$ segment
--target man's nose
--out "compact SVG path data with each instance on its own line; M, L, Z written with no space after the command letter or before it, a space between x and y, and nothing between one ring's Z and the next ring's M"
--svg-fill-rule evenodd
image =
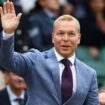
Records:
M69 39L68 34L65 34L63 39L66 41L70 40Z

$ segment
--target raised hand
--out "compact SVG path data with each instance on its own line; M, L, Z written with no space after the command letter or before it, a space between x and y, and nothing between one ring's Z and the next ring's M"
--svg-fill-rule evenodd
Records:
M4 1L3 7L4 8L0 7L1 21L3 29L5 33L9 34L15 31L19 24L20 19L22 14L20 13L17 15L16 16L15 9L13 3L8 0L5 2Z

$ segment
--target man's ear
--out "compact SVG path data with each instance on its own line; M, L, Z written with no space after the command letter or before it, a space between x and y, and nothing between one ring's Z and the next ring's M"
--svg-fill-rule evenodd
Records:
M53 41L54 36L54 32L52 32L52 43L54 43L54 39Z

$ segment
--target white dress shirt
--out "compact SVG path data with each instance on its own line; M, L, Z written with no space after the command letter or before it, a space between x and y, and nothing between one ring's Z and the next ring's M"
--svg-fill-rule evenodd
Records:
M76 91L76 71L74 63L75 61L75 52L72 57L71 55L70 59L69 57L68 60L73 64L71 65L70 66L72 72L73 80L73 95ZM60 83L61 85L62 75L64 68L64 64L61 63L61 60L65 58L63 57L57 52L55 48L54 49L54 50L57 60L59 64L60 72Z
M9 97L11 105L18 105L20 104L16 101L14 100L18 98L19 98L24 99L25 97L24 93L25 94L24 90L22 93L19 97L16 96L11 90L9 86L7 86L7 90Z

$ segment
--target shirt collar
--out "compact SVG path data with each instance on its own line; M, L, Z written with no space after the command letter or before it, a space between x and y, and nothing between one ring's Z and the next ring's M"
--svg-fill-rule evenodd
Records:
M18 97L12 92L9 86L7 86L7 90L9 97L11 101L16 100L14 99L19 98L24 99L24 97L25 91L23 91L21 95Z
M54 47L54 52L56 56L58 62L59 62L63 59L65 58L59 54ZM68 59L72 64L73 66L75 62L75 53L70 57Z

